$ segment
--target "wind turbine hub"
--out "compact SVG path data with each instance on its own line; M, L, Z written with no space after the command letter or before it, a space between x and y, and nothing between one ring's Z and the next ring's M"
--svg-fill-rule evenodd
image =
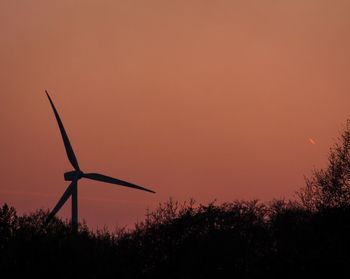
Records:
M81 171L72 171L64 173L64 177L65 181L73 181L81 179L83 175L83 172Z

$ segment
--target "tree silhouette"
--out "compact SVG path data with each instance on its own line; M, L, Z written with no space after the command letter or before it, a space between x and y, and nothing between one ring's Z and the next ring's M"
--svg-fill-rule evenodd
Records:
M154 210L147 212L145 220L136 224L134 229L120 228L113 232L106 230L92 231L84 224L79 224L77 231L73 230L69 222L54 217L50 223L46 222L49 211L38 210L30 214L18 215L15 209L5 204L0 207L0 270L1 278L33 277L38 278L65 278L73 277L96 278L194 278L223 277L250 278L266 277L271 278L326 277L347 278L350 261L350 221L349 176L350 122L349 121L338 142L331 150L328 169L316 171L314 176L308 180L300 195L301 201L278 200L268 203L256 201L236 201L220 204L213 202L205 205L196 203L192 200L182 203L170 199Z
M307 208L311 210L316 210L328 207L338 207L350 205L350 120L347 120L345 127L334 146L330 150L328 161L328 167L324 169L316 169L311 177L306 179L306 186L297 192L302 204Z
M120 278L204 278L229 275L240 278L253 278L262 277L279 278L312 277L345 273L350 262L349 250L350 246L350 207L325 208L317 211L310 211L294 202L286 201L275 201L269 205L255 201L237 201L218 205L211 203L204 205L197 205L192 201L182 204L169 200L147 215L146 219L131 230L121 229L114 232L103 231L92 232L85 226L80 224L78 231L73 232L69 222L55 218L48 226L44 225L49 212L40 210L27 215L18 216L14 208L4 205L0 209L0 272L5 277L34 276L38 278L65 278L74 276L90 278L112 277Z

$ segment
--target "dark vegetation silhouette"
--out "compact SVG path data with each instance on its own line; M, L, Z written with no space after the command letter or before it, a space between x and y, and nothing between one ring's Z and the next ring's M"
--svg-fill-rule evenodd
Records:
M312 178L306 178L306 186L299 191L298 195L303 205L310 210L316 210L324 208L348 206L350 205L350 118L346 123L344 128L333 147L330 149L330 153L328 159L328 164L327 168L314 170Z
M349 197L350 133L350 125L349 120L338 141L330 151L329 166L323 170L315 170L313 176L306 179L306 185L299 192L296 201L278 200L268 203L256 201L236 201L222 204L210 203L206 205L198 205L193 200L183 203L171 200L161 205L155 210L147 212L145 220L136 224L134 229L130 230L120 228L113 232L103 230L92 232L85 224L79 224L78 232L73 230L70 223L54 217L49 224L45 224L49 211L39 210L33 213L19 216L14 208L4 204L0 209L0 278L26 277L41 278L68 278L73 277L100 278L221 278L225 276L232 278L326 278L349 278L350 256L350 201Z

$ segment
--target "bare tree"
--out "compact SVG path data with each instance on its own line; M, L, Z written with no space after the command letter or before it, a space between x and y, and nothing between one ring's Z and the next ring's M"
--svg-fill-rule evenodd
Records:
M305 178L306 185L297 193L301 201L302 205L311 210L318 210L324 208L350 205L350 120L347 120L345 127L338 138L334 146L330 148L330 152L328 160L328 166L324 169L314 170L313 175L309 178Z

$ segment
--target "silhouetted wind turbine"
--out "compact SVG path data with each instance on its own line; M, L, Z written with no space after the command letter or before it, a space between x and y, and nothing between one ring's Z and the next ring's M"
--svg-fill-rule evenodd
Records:
M68 158L74 169L73 171L68 172L64 173L64 179L67 181L71 181L71 183L66 190L54 208L50 213L48 217L48 221L58 212L70 196L72 201L71 214L71 220L73 229L77 229L78 219L78 188L77 190L78 181L82 178L86 178L103 182L110 183L118 185L132 188L149 192L154 193L155 192L146 188L124 181L97 173L86 173L82 172L80 168L66 132L64 128L63 124L55 107L47 91L45 90L47 96L49 100L56 118L62 137Z

